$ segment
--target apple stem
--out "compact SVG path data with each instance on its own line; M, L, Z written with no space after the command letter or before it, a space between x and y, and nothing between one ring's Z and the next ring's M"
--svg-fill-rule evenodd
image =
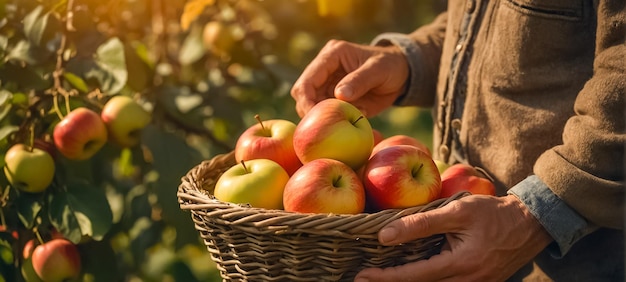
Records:
M339 176L335 179L333 181L333 187L338 187L339 185L340 180L341 182L342 177L341 175Z
M29 128L29 142L27 148L29 152L32 152L34 149L35 128L35 124L33 123L32 122Z
M352 121L352 125L354 125L360 120L364 118L364 116L363 115L359 116L353 123Z
M422 168L424 166L423 162L416 170L412 171L412 176L415 177Z
M260 115L258 114L257 113L254 117L259 123L261 126L263 130L267 130L266 129L263 124L262 120L260 119Z
M43 237L42 239L40 232L39 234L38 228L35 228L34 231L34 233L36 237L40 244L43 244L44 242Z
M243 160L241 160L241 163L246 173L249 173L249 171Z

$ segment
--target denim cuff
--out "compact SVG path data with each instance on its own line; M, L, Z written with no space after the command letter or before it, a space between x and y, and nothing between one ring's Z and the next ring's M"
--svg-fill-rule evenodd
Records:
M549 188L546 184L535 175L528 177L510 189L507 194L515 195L530 211L538 220L555 241L556 245L552 244L548 246L548 250L551 255L556 258L560 258L564 256L577 241L597 229L597 227L589 223L555 194Z
M383 33L377 36L372 40L371 45L380 46L386 46L393 45L398 46L406 57L409 68L409 78L406 83L404 91L397 98L394 103L394 105L399 106L408 105L411 100L413 95L415 95L419 92L417 88L421 85L422 72L418 62L422 62L422 52L418 45L406 34L388 32L390 33Z

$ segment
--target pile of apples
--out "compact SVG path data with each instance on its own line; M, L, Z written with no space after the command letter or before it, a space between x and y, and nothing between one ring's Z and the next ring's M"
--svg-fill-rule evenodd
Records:
M428 147L415 138L405 135L396 135L386 138L378 131L372 128L369 122L359 109L347 102L332 98L319 102L297 123L282 119L261 120L257 117L258 123L250 127L239 136L234 151L237 164L227 169L217 180L213 194L217 200L269 209L283 209L290 212L315 213L353 214L423 205L440 198L448 197L462 190L477 194L496 195L493 183L480 175L476 169L466 164L455 164L451 166L432 158Z
M50 187L55 175L55 160L58 156L57 152L67 159L75 161L83 161L92 158L108 141L123 148L135 146L140 142L140 132L151 120L151 115L130 97L118 95L111 98L105 103L100 113L85 107L79 107L71 111L55 125L52 133L53 145L40 139L34 140L34 144L29 145L18 143L10 147L4 158L5 163L4 172L10 184L21 192L37 194L42 193ZM36 277L26 281L64 281L78 276L80 272L80 258L77 246L57 233L55 237L50 240L39 242L29 241L24 250L24 258L28 266L25 276Z

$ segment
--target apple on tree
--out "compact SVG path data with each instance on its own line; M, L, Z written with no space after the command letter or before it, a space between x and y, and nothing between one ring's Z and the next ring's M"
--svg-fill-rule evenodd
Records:
M319 158L328 158L338 160L346 164L355 170L359 169L368 159L374 144L374 136L370 123L360 110L350 103L334 98L330 98L321 101L311 108L298 124L294 133L294 149L300 161L304 164Z
M220 176L215 184L214 193L215 198L221 201L242 204L248 204L253 207L269 209L283 209L283 192L289 176L283 167L274 161L267 159L252 159L254 160L244 161L231 167Z
M108 135L105 124L97 113L85 107L79 107L72 111L61 120L55 127L53 133L53 137L55 145L60 153L68 159L75 160L86 160L90 158L94 155L104 146L107 141Z
M34 147L28 147L23 144L14 144L7 152L4 159L5 161L4 172L10 184L20 190L25 192L34 193L39 193L45 191L51 183L54 177L55 169L55 162L51 155L47 152L41 149Z
M261 121L258 115L254 116L259 122L245 130L238 138L235 148L235 158L238 163L254 159L269 159L278 163L291 175L303 165L294 151L293 142L293 136L296 128L296 124L287 120L277 119Z
M489 179L482 177L476 168L466 164L460 163L450 165L441 175L442 186L439 198L445 198L450 197L462 191L467 191L473 194L490 195L495 196L495 185Z
M136 145L140 142L141 134L141 130L147 126L151 120L151 116L142 106L137 103L130 97L121 95L117 95L109 99L105 104L100 115L102 120L105 124L112 142L122 147L131 147Z
M366 197L364 188L360 179L354 171L348 166L342 162L332 159L320 158L307 163L294 173L285 186L283 198L283 204L286 211L305 213L323 213L346 214L356 214L364 211Z
M78 277L81 271L81 264L80 255L77 247L71 242L65 239L53 239L35 247L34 251L32 252L31 259L32 265L35 272L43 281L66 281L66 280Z
M441 188L441 180L436 165L428 154L414 146L406 145L394 145L382 149L372 156L365 167L363 174L363 182L369 201L373 209L381 210L386 209L404 208L422 205L434 200L439 196Z
M432 156L430 149L423 143L417 139L413 137L406 135L399 134L395 135L382 139L378 144L374 146L370 155L373 155L380 150L387 147L395 145L409 145L414 146L421 150L425 152L430 156Z

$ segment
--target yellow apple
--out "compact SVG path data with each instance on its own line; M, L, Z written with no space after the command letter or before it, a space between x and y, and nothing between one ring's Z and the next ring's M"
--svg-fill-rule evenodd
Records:
M283 209L283 192L289 176L285 169L276 162L268 159L252 159L254 160L244 161L235 165L223 173L218 179L215 186L214 193L215 198L221 201L242 204L248 204L253 207L272 209Z

